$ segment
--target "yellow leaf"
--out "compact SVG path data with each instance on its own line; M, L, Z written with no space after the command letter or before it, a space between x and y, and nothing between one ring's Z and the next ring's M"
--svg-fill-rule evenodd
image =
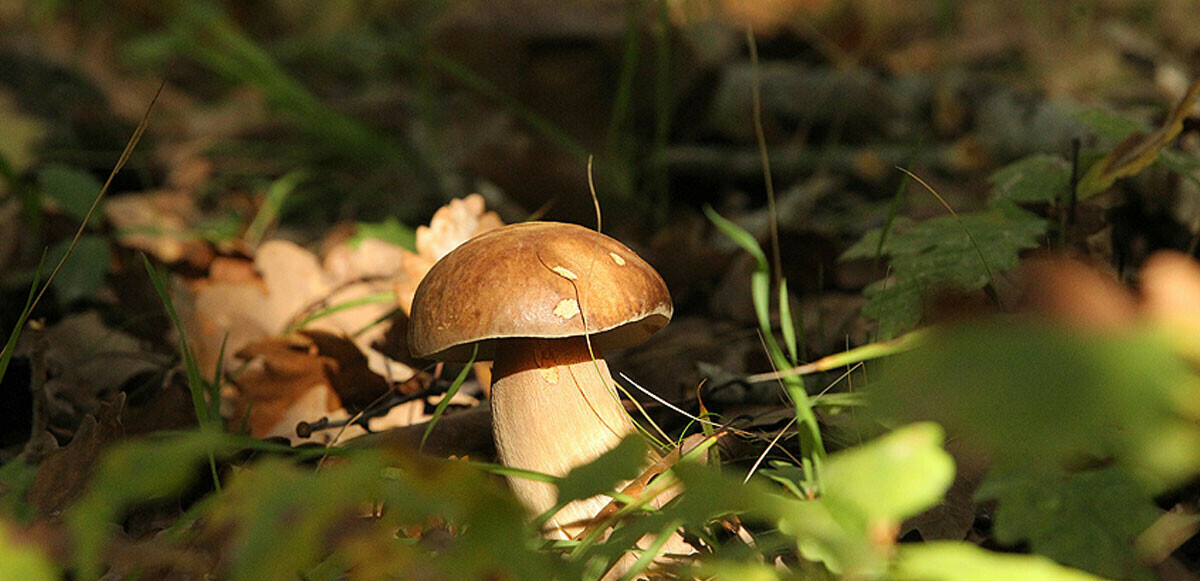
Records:
M1078 184L1077 196L1080 201L1106 191L1116 180L1136 175L1157 160L1162 150L1170 144L1182 130L1183 122L1192 109L1200 94L1200 78L1191 85L1183 98L1176 106L1162 127L1150 134L1136 133L1128 137L1120 143L1102 159L1090 167Z

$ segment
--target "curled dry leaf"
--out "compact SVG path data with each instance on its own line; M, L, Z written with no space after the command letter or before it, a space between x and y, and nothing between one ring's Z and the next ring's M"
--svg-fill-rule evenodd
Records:
M385 342L388 324L380 324L397 305L407 312L415 288L436 259L474 235L501 225L496 213L486 211L482 197L476 194L452 202L435 213L430 226L417 229L417 254L375 238L353 245L347 242L330 247L324 260L294 243L275 240L262 244L253 260L224 257L211 261L208 278L175 283L175 298L203 373L210 375L216 368L222 344L226 340L223 368L232 371L248 360L252 364L232 379L237 388L229 391L228 409L235 424L249 411L248 427L254 435L283 435L295 440L295 424L302 421L346 419L386 390L387 382L409 381L416 371L382 354L377 347ZM372 427L402 425L427 418L420 401L412 407L373 421ZM306 333L299 346L283 333L316 314L320 314L303 325ZM371 299L393 292L398 303ZM336 308L354 301L363 303L351 308Z
M20 349L23 354L39 359L47 374L40 396L44 397L46 420L49 425L71 428L86 415L97 413L103 403L125 383L139 374L153 372L162 365L143 349L137 340L127 334L108 328L94 310L68 317L41 333L30 334Z
M453 200L435 212L428 227L422 226L417 228L416 243L419 254L434 263L461 244L474 236L503 225L496 213L485 211L483 196L476 194L472 194L460 199Z
M272 337L256 341L237 351L236 357L245 363L244 369L238 374L235 385L237 396L232 399L231 417L236 425L244 419L247 430L253 437L284 436L294 439L296 422L320 418L342 408L342 404L331 384L330 377L340 373L340 365L336 359L320 354L315 344L305 335L297 334L285 337Z

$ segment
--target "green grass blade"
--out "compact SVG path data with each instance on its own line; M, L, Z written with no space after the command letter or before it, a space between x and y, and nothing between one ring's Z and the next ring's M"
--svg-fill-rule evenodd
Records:
M216 392L204 380L193 352L188 344L186 331L169 295L164 278L150 262L144 252L141 256L152 284L163 303L169 318L179 334L181 354L185 364L189 390L199 425L202 430L210 428L222 432L221 420L219 414L211 414L206 395L211 391ZM221 486L214 455L209 451L208 462L215 489L220 492Z
M288 327L286 333L298 331L314 321L338 312L349 309L371 304L388 303L395 302L395 292L384 292L349 300L333 305L317 311L307 316L298 322Z
M906 196L907 189L910 179L909 175L905 173L889 205L888 214L880 234L880 237L876 247L874 260L877 264L884 254L884 249L888 235L892 230L896 219Z
M711 206L705 205L703 211L710 221L724 234L754 257L757 263L757 269L769 272L769 265L765 254L761 247L751 234L730 220L726 219L714 210Z
M660 529L652 543L648 546L645 549L634 563L630 567L621 578L623 580L629 580L636 579L639 574L652 564L654 559L658 557L662 548L672 537L682 523L680 520L676 519L670 521Z
M171 301L165 280L162 275L150 262L146 255L142 254L143 263L157 294L164 305L167 314L180 336L180 348L188 380L189 389L191 393L195 412L199 423L203 426L209 425L210 420L206 399L207 385L200 372L198 364L188 343L186 332L181 320Z
M251 247L257 246L270 226L275 223L287 198L294 192L297 187L309 177L308 171L300 170L295 170L273 181L268 188L265 194L263 205L246 230L243 239Z
M788 298L787 285L786 279L781 278L779 284L778 300L779 302L779 312L781 332L787 352L788 357L793 365L799 365L797 335L795 329L793 320L790 309L790 302Z
M45 251L42 256L35 271L34 277L26 303L17 322L12 330L0 356L0 381L4 378L24 326L31 313L45 263Z
M478 353L478 344L476 344L473 349L472 355L442 398L435 409L433 416L428 423L420 442L418 450L422 450L425 443L428 437L453 397L458 391L469 373Z

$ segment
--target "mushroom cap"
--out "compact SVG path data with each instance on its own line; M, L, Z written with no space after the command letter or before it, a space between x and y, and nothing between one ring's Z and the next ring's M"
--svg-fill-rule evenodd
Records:
M478 360L492 359L497 341L522 338L564 338L588 335L596 352L639 344L670 321L674 309L666 284L653 268L623 244L600 233L578 225L552 222L530 222L503 226L470 239L439 260L424 277L414 294L408 331L410 352L416 357L463 362L471 357L473 345L479 344Z

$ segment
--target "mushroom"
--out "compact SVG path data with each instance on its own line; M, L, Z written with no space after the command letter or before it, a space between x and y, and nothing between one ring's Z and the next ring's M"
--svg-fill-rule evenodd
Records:
M467 361L478 346L477 359L494 361L491 403L495 443L502 464L562 477L575 466L590 462L636 430L617 395L602 352L641 343L670 320L673 308L668 288L655 270L622 243L582 226L549 222L531 222L505 226L479 235L450 252L432 267L415 292L409 328L409 346L414 356L449 361ZM597 497L567 504L547 522L547 534L565 539L576 534L609 500ZM554 507L557 495L553 485L519 478L508 479L515 495L536 515Z

